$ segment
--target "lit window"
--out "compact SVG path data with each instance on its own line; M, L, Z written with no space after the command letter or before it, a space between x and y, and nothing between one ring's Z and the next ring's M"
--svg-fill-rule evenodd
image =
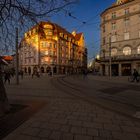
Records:
M47 24L43 26L45 27L43 28L48 29L53 29L53 26L49 24Z
M45 51L44 54L47 55L48 55L48 51Z
M111 38L111 42L115 42L116 40L116 35L112 35Z
M54 44L54 48L56 48L56 44Z
M71 38L69 36L68 41L71 42Z
M27 36L27 33L24 34L26 39Z
M116 23L112 23L112 30L115 30L116 28Z
M130 20L128 18L124 20L124 23L125 27L129 26Z
M112 16L113 19L116 18L116 12L114 12L113 11Z
M32 34L35 34L37 30L34 28L32 32L34 33Z
M138 54L140 54L140 46L138 46L137 51Z
M31 31L29 31L29 35L31 36Z
M124 40L126 40L130 39L130 35L129 32L125 32L127 33L124 33Z
M111 56L116 56L117 54L117 49L116 48L112 48L111 51Z
M67 35L64 35L64 37L67 41Z
M60 37L63 37L63 33L59 33Z
M128 8L126 9L125 10L125 15L129 14L129 8Z
M41 59L42 64L44 61L44 59Z
M43 40L40 44L42 45L40 46L44 48L45 47L50 47L50 44L48 42L44 41Z
M131 48L129 47L124 47L123 51L124 55L131 55Z

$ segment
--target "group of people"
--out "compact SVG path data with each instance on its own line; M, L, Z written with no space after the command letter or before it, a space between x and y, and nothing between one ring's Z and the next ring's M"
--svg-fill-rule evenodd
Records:
M15 76L15 70L5 70L3 73L3 80L5 85L6 83L10 84L11 78ZM20 70L18 73L19 76L20 74L21 78L22 80L23 78L23 74L24 74L23 70Z

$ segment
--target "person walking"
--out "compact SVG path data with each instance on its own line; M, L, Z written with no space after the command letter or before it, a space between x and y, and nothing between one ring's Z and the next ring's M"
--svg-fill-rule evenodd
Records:
M10 85L10 79L11 75L10 77L10 72L5 72L4 75L4 82L6 85L7 80Z
M19 72L21 76L21 79L23 79L23 74L24 76L23 70L19 70L21 71Z
M136 82L139 82L138 77L139 75L137 70L135 69L134 68L133 74L133 78L132 82L134 82L136 79Z

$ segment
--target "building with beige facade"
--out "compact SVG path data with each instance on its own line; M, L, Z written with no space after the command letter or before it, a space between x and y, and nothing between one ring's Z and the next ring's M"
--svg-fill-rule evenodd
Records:
M101 74L104 75L117 75L121 76L130 75L135 67L138 71L140 74L140 0L117 0L114 4L101 13L101 27L100 25L101 31L101 48L100 52L101 66Z
M84 37L83 33L76 33L75 31L71 33L67 31L63 28L56 24L51 22L40 22L40 23L34 26L27 32L25 34L20 44L19 52L20 68L24 70L25 73L31 73L35 70L37 70L43 73L49 73L51 72L59 74L61 73L65 74L66 73L73 73L82 71L82 69L86 68L87 50L86 52Z

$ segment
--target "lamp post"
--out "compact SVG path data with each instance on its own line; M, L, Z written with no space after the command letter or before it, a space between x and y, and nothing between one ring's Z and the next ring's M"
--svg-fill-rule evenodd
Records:
M112 74L112 65L111 52L111 35L110 33L109 40L109 74L111 80Z
M18 28L16 28L16 41L15 39L16 45L15 44L16 53L15 57L16 63L16 67L15 71L16 75L16 83L18 86L19 82L19 73L18 75L19 69L19 64L18 51Z
M51 65L51 67L52 77L54 74L54 61Z

